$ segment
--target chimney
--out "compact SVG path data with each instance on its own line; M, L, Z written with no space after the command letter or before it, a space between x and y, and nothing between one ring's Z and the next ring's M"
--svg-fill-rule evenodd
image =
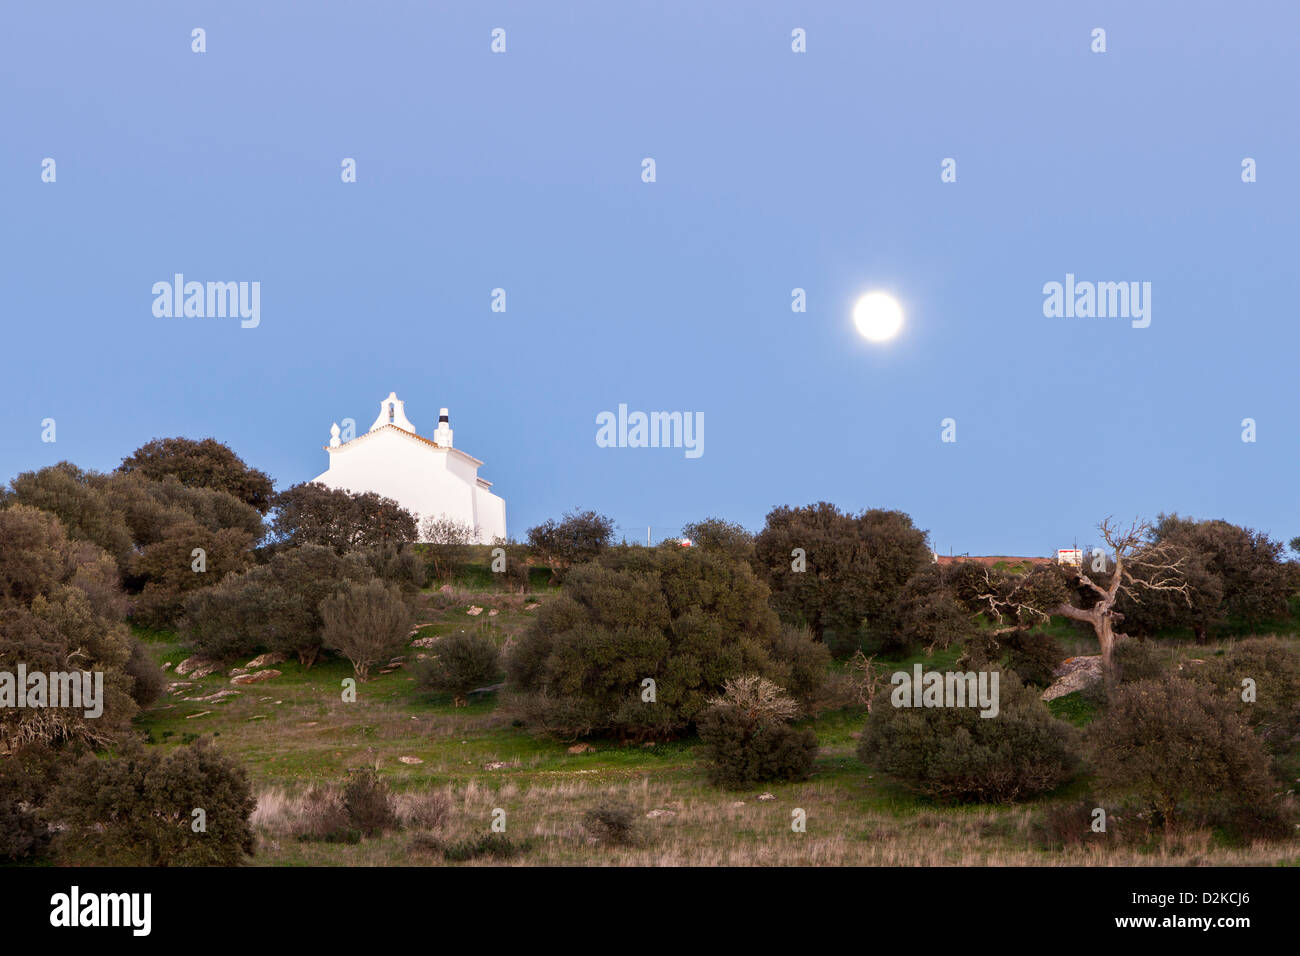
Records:
M451 448L453 445L453 431L449 424L449 410L445 407L440 409L439 420L438 425L433 437L434 441L440 446Z

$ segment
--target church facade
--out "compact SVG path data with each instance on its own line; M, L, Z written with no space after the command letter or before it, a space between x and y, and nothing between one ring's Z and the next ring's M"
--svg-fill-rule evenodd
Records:
M477 475L483 462L454 447L448 409L441 408L438 426L431 439L420 435L405 414L404 402L390 391L368 433L341 442L339 424L333 423L328 447L329 469L314 480L332 488L358 492L373 492L393 499L416 515L417 521L445 516L475 529L475 543L488 544L507 537L504 500L491 492L491 483Z

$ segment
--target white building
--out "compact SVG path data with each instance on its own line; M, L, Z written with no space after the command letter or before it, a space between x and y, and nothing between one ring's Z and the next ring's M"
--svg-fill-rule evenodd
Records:
M491 483L477 475L483 462L453 447L447 407L440 409L439 424L431 439L420 436L405 414L403 401L391 394L381 402L380 413L368 432L346 442L340 441L340 425L333 423L328 451L330 458L329 469L314 480L329 487L356 492L373 492L393 499L416 515L417 521L443 515L476 529L476 543L489 543L506 536L505 501L490 491Z

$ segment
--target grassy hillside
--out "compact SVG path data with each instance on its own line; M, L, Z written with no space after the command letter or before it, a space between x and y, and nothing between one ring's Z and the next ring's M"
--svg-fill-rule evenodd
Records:
M357 843L301 842L289 833L302 795L312 783L340 784L350 769L374 766L399 796L399 805L431 793L443 793L452 810L438 834L453 841L486 835L494 808L506 811L507 835L531 848L510 862L526 864L887 864L1067 864L1108 863L1300 864L1300 850L1277 847L1247 849L1219 847L1208 832L1142 850L1048 849L1035 836L1034 819L1052 800L1014 808L945 808L928 804L860 764L853 754L866 712L853 708L823 714L809 723L821 744L813 776L806 782L732 793L707 784L694 738L648 747L594 741L586 752L572 753L566 743L532 737L503 714L495 694L475 695L468 707L454 708L450 695L421 693L408 669L421 649L412 646L402 666L359 685L356 703L342 702L342 681L353 674L347 662L329 659L306 671L295 662L276 665L283 675L263 683L233 688L224 671L173 689L137 722L158 747L172 746L208 734L246 765L259 798L257 865L359 865L441 863L441 857L420 851L419 826ZM524 628L540 602L550 599L544 588L528 597L459 586L452 594L422 593L418 636L437 636L481 622L503 643ZM612 801L633 807L638 837L633 846L608 848L590 842L582 827L583 812ZM151 633L142 635L159 661L177 665L186 655L173 634ZM1072 695L1052 704L1057 715L1081 724L1092 718L1089 706ZM889 663L947 666L957 657L952 651L941 658L919 656ZM1072 653L1089 651L1074 629L1064 626L1059 638ZM807 832L792 832L791 815L796 808L807 812ZM1087 792L1084 781L1051 798L1062 803ZM225 690L241 692L218 701L191 700ZM1205 656L1211 648L1169 650Z

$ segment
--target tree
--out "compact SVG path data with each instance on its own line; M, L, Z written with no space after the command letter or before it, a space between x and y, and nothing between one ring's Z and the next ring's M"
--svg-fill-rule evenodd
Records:
M721 552L672 547L615 549L568 572L563 593L543 606L509 654L507 668L512 704L525 723L542 732L570 738L593 733L613 733L624 739L665 739L691 727L708 700L722 691L725 680L748 672L780 680L794 671L789 647L779 653L780 623L767 604L767 591L748 566Z
M416 674L417 686L453 695L455 707L466 706L469 691L497 680L500 675L501 652L496 642L484 631L473 632L461 630L439 639L432 649L434 655L422 663Z
M445 514L437 516L426 516L421 523L421 536L425 544L425 553L429 556L434 579L443 580L450 575L453 561L461 554L463 549L477 539L478 529L465 522L459 521Z
M925 532L914 527L908 515L896 511L870 510L855 514L844 513L828 502L797 508L782 506L771 511L755 541L754 569L771 590L773 606L785 622L808 625L816 637L840 652L851 653L864 629L878 640L883 640L895 629L894 607L909 578L932 559Z
M1117 793L1137 793L1160 818L1168 835L1182 818L1205 810L1213 804L1226 801L1236 805L1267 804L1273 801L1268 758L1264 749L1227 700L1196 683L1170 674L1164 678L1123 684L1113 689L1105 714L1089 728L1095 766L1101 786Z
M894 707L891 703L892 687L882 690L870 711L858 749L858 758L869 765L894 776L916 791L935 799L986 802L1009 802L1048 792L1070 779L1079 766L1079 742L1076 728L1053 717L1036 692L1024 685L1013 671L999 671L999 711L996 717L984 718L975 706Z
M120 473L137 474L159 482L172 475L185 487L214 489L227 492L265 515L271 506L273 486L272 480L265 473L250 467L226 445L210 437L197 441L181 437L151 440L124 459L118 469Z
M131 574L145 583L133 609L133 618L150 627L163 628L175 626L182 614L186 595L220 581L227 573L242 571L253 562L252 537L242 530L229 528L214 532L191 522L170 527L160 541L143 549L132 562Z
M320 610L324 622L323 643L326 648L340 651L353 665L357 678L363 682L368 680L370 666L388 659L404 649L410 630L410 612L402 599L400 588L373 580L365 583L348 581L339 592L321 601Z
M1236 617L1253 628L1268 619L1286 614L1290 589L1286 572L1281 560L1283 545L1264 534L1220 520L1197 521L1174 514L1161 514L1152 532L1154 540L1193 557L1201 576L1209 578L1208 588L1203 587L1211 598L1217 594L1220 602L1200 601L1194 624L1199 642L1207 639L1210 626L1226 617Z
M549 520L528 530L527 541L552 570L552 579L557 579L572 566L593 559L610 546L614 528L613 520L594 511L577 512L566 512L561 521Z
M161 748L147 748L134 739L124 746L120 756L105 761L88 754L71 767L48 801L47 812L60 826L57 851L66 861L105 865L192 866L207 865L228 866L240 864L255 849L250 817L256 805L244 768L215 748L209 739L201 738L192 744L164 752ZM195 809L202 810L203 829L196 829Z
M985 574L986 589L974 597L975 604L999 625L994 634L1024 629L1050 620L1056 614L1091 625L1097 638L1104 666L1110 667L1115 642L1128 636L1114 629L1125 618L1117 605L1122 596L1139 603L1151 594L1177 594L1190 601L1188 584L1182 574L1185 556L1167 542L1154 542L1151 525L1135 521L1126 529L1114 525L1108 517L1098 528L1112 552L1109 572L1090 572L1083 567L1068 569L1056 565L1039 568L1027 575ZM1064 579L1072 575L1078 591L1071 595L1064 588Z
M744 675L725 681L723 694L710 701L699 722L699 735L704 745L703 754L710 766L710 777L713 783L731 788L741 788L761 782L807 779L818 749L816 735L810 730L793 728L789 722L799 715L800 706L777 685L757 675Z
M682 537L692 542L692 546L708 549L720 549L739 559L748 561L752 559L754 548L754 536L741 525L718 518L709 518L704 520L687 524L682 529Z
M358 493L331 488L319 483L306 483L294 486L274 496L276 513L272 523L273 534L284 545L318 544L332 547L339 553L361 547L392 545L414 542L418 536L415 516L395 501L372 492Z

